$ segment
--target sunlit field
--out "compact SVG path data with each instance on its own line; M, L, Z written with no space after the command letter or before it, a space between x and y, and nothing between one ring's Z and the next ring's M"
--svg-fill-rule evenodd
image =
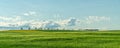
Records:
M62 30L51 30L53 31L47 30L13 30L9 31L0 31L0 48L120 48L120 31L116 30L118 31L113 30L115 31L78 31Z

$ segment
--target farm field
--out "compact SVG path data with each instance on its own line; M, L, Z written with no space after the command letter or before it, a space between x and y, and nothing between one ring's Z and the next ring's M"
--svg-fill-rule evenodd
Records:
M120 48L120 32L119 30L107 31L75 31L63 30L65 31L60 30L56 31L58 30L51 30L53 31L45 30L13 30L9 31L0 31L0 48Z

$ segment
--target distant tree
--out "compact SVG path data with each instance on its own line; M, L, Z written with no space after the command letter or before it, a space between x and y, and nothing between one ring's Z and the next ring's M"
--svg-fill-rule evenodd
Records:
M49 30L49 28L45 28L48 30Z
M65 28L62 29L65 30Z
M37 30L37 27L35 27L35 30Z
M28 29L29 30L31 30L30 26Z
M58 28L55 30L60 30Z
M20 29L23 30L22 26Z
M41 30L42 30L42 28L38 28Z

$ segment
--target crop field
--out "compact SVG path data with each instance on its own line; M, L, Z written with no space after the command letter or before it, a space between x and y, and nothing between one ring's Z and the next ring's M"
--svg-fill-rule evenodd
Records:
M114 31L116 30L110 31L78 31L62 30L57 30L59 31L55 30L50 31L48 30L12 30L8 31L0 31L0 48L120 48L120 31L118 30Z

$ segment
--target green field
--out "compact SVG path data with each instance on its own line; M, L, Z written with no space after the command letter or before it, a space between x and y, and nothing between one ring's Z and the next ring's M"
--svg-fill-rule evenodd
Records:
M15 31L0 31L0 48L120 48L120 31L114 31L116 30L112 31L68 31L70 30L63 31L59 31L61 30L57 31L53 30L54 31L45 30L47 31L41 30L42 31L38 30L15 30L17 31L13 30Z

